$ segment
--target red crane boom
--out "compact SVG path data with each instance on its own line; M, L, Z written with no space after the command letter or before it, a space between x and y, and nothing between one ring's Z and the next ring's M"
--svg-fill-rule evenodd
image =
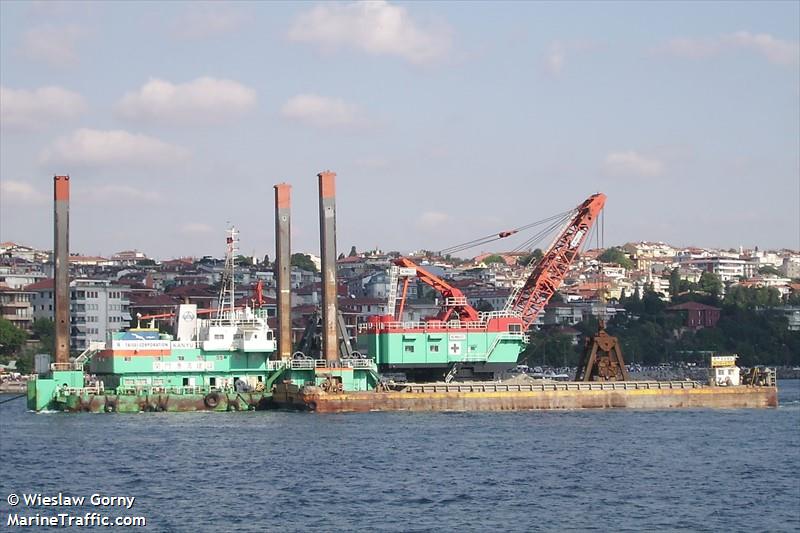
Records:
M429 285L442 295L444 299L444 304L439 314L436 318L442 321L448 321L452 315L456 315L461 321L477 321L479 318L478 311L468 304L465 296L459 289L450 285L440 278L417 265L409 259L404 257L400 257L394 261L397 266L416 269L417 278ZM402 308L405 298L405 285L401 302L401 310L399 314L402 315Z
M563 281L571 264L587 237L598 215L605 205L606 195L599 193L590 197L577 207L572 217L542 258L533 268L522 287L511 294L506 306L506 310L522 319L526 330L532 325Z

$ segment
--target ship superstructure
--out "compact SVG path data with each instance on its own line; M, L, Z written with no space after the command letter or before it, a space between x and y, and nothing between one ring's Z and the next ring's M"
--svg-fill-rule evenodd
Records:
M76 410L136 411L147 410L244 409L255 407L265 399L269 376L268 361L276 351L276 341L267 321L266 311L248 306L236 307L234 297L234 262L238 232L231 228L226 238L226 252L217 307L212 310L198 310L195 304L182 304L175 315L160 315L139 318L139 327L114 333L106 344L94 343L73 362L53 364L50 375L38 377L29 389L29 408L37 410L45 408ZM156 320L170 318L175 321L174 334L163 333L156 326ZM151 320L145 327L141 327L141 320ZM201 319L200 314L211 315Z

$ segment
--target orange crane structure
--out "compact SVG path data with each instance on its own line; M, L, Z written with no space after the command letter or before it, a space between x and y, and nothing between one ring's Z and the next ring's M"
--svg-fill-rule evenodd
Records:
M389 308L387 315L370 317L360 332L359 340L364 350L375 358L382 371L404 371L414 377L422 379L440 379L444 373L446 382L462 370L470 369L465 378L490 377L515 365L528 339L527 333L565 278L605 203L606 196L598 192L556 221L562 224L557 236L538 262L530 264L524 276L524 283L512 292L503 310L482 314L469 304L463 292L404 256L396 260L390 278ZM436 290L443 297L438 315L419 322L403 322L409 280L413 276ZM515 234L518 230L509 230L479 240L481 244ZM397 306L397 278L403 278L403 289Z

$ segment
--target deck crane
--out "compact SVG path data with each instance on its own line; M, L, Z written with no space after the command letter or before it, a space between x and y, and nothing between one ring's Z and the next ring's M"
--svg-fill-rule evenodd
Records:
M574 214L545 253L540 261L530 264L524 284L513 291L506 304L505 311L522 319L525 331L534 323L565 278L570 266L581 248L605 203L606 195L599 193L591 196L575 209Z
M576 208L542 221L551 224L539 234L546 234L560 226L559 234L538 263L528 266L522 285L512 292L503 311L480 313L469 304L463 292L406 258L398 258L390 269L390 290L387 315L370 317L359 329L360 351L374 357L381 372L404 372L410 380L451 379L457 375L464 378L489 379L514 366L528 339L527 333L562 282L604 205L606 196L599 193L590 197ZM437 315L419 322L402 321L409 280L413 276L437 290L444 299ZM513 230L473 241L483 245L490 239L504 238L517 232ZM397 311L397 292L399 278L403 278L403 287Z
M404 274L403 291L397 316L397 320L402 320L402 316L406 298L409 279L407 274L414 273L418 279L435 289L443 298L443 305L435 319L445 322L454 317L463 322L473 322L479 320L479 312L467 303L467 299L459 289L452 286L437 276L417 265L408 258L400 257L393 262L400 270ZM390 312L394 312L394 304Z

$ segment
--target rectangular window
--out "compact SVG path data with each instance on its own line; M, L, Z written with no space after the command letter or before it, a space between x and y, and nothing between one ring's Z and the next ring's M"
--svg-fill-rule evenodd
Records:
M214 337L215 340L222 340L224 339L224 335L222 334L215 334Z
M414 351L414 346L412 345L405 345L404 348L404 352L409 353L413 353Z
M431 344L430 346L429 344L429 352L439 352L439 345L435 344Z
M179 356L176 358L180 361L182 361L186 358L183 356Z
M509 324L508 327L508 331L511 332L515 333L519 333L523 330L521 324Z
M131 361L131 357L127 356L125 358L124 356L124 361L129 362Z
M209 380L209 384L211 387L215 387L216 385L216 377L210 377Z

